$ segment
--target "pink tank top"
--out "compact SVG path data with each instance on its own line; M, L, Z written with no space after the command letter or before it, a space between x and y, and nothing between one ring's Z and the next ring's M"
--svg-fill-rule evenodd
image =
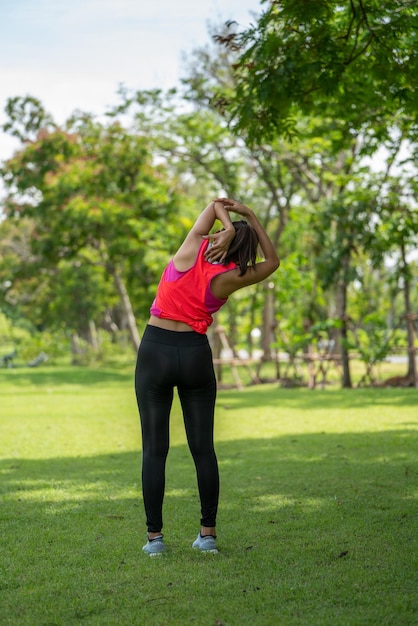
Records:
M197 332L202 334L206 333L207 329L213 321L213 315L228 300L216 298L210 288L211 280L217 275L237 268L236 263L222 264L212 264L204 259L204 253L210 241L204 240L199 250L195 263L190 269L181 272L176 269L172 260L164 270L157 290L157 294L150 310L151 314L160 318L169 319L186 323Z

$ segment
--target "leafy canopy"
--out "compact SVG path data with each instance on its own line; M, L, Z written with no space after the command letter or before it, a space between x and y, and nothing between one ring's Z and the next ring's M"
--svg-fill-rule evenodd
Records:
M234 65L237 92L230 99L230 112L238 128L246 131L252 140L270 139L277 134L291 134L296 131L296 113L309 114L320 111L344 120L356 130L378 123L386 115L409 115L416 123L418 70L418 6L414 0L352 0L344 2L332 0L277 0L271 1L263 0L263 4L269 5L256 22L243 32L219 37L219 42L240 51L238 61Z

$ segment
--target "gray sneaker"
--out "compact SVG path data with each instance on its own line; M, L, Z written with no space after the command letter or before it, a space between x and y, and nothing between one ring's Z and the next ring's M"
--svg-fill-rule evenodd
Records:
M199 531L197 538L193 543L192 547L206 553L212 553L214 554L219 552L216 546L216 537L210 535L206 536L202 536Z
M164 542L163 535L161 535L151 540L148 540L145 546L143 546L143 551L150 556L153 557L161 554L167 550L167 548Z

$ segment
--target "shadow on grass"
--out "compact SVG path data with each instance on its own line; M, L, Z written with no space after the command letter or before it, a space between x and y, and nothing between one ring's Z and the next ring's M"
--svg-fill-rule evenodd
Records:
M409 429L382 432L333 434L328 433L300 434L264 439L220 442L216 445L222 480L222 494L221 513L232 520L241 516L243 500L248 514L254 513L253 523L257 521L257 512L265 511L268 517L275 516L278 523L287 508L308 503L306 510L315 526L323 505L327 508L332 498L353 499L366 505L365 497L372 507L378 498L385 500L385 508L395 510L403 504L408 509L408 501L414 497L407 491L418 484L418 460L417 431ZM4 499L1 516L4 521L8 516L18 525L20 519L41 518L51 520L51 516L72 511L86 514L86 519L124 512L127 517L133 514L139 525L143 517L140 490L140 474L141 452L125 452L89 457L70 457L39 460L17 459L4 459L0 461L1 486L0 491ZM168 460L166 505L171 509L179 509L175 516L192 514L197 501L194 471L188 448L184 445L171 448ZM131 510L140 507L140 513Z
M329 409L358 408L377 405L418 406L418 389L411 388L401 389L379 388L313 390L309 392L306 388L294 389L284 389L277 386L277 396L274 392L269 384L267 393L262 395L262 403L266 406L287 406L310 411L317 409L325 410ZM234 391L223 390L218 393L218 404L225 405L231 398L235 409L260 406L260 391L262 387L258 386L253 388L247 388L239 395Z
M307 434L217 443L222 485L219 521L223 574L229 582L217 591L226 606L239 593L230 611L238 611L248 589L265 591L264 602L277 602L291 608L293 618L286 623L331 623L318 618L321 602L334 606L354 603L366 621L338 621L345 624L381 623L369 615L381 616L384 605L394 612L401 592L405 614L409 620L417 580L411 556L418 537L416 506L418 459L416 431L405 429L379 433ZM42 623L74 623L112 611L136 611L138 621L128 622L142 624L155 594L155 583L164 590L173 589L173 572L160 568L156 578L147 561L137 566L143 538L143 513L140 495L140 453L125 452L89 457L36 460L5 459L0 462L2 503L1 514L3 550L0 587L7 606L20 612L12 623ZM186 445L170 449L165 506L166 535L174 550L181 554L197 529L198 503L193 465ZM179 557L174 570L181 581L194 562L183 563ZM253 623L251 615L257 620L257 599L247 604L248 620L227 623ZM311 621L298 622L297 610L309 613L312 604L316 612ZM203 586L208 573L194 571L197 586ZM370 606L362 606L362 589L374 598ZM59 598L49 621L45 617L46 607ZM165 623L156 606L153 624ZM25 604L29 596L38 603L36 610ZM121 623L114 617L99 623ZM42 612L30 622L32 610ZM173 617L172 624L185 623Z
M131 382L133 386L133 379L135 363L130 366L94 368L84 367L47 367L38 369L34 369L26 367L0 371L0 380L4 383L25 387L29 385L38 386L83 385L87 385Z

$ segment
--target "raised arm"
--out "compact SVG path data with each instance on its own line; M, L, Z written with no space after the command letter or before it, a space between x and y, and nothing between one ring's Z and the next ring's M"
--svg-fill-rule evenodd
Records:
M194 264L199 249L202 243L202 239L209 238L213 240L213 245L211 249L214 252L212 256L214 260L221 261L226 253L230 243L236 234L230 218L228 210L222 201L213 201L201 212L173 259L175 266L179 271L184 271L190 268ZM224 230L218 232L211 235L209 234L217 219L220 221Z
M240 214L245 216L248 222L254 229L257 233L259 239L259 243L264 257L264 261L256 264L256 267L254 271L257 271L259 275L255 283L266 278L278 268L280 264L280 260L274 247L269 237L264 229L261 225L253 211L245 207L249 211L245 213ZM251 273L251 267L250 269L250 275Z
M272 274L280 266L280 261L272 242L253 211L248 207L232 199L222 198L216 199L221 202L227 210L237 213L245 218L248 223L257 233L264 260L256 263L255 267L248 267L247 271L243 276L239 276L238 270L225 273L220 276L215 278L213 282L213 291L216 296L221 298L225 298L235 291L243 287L260 282Z

